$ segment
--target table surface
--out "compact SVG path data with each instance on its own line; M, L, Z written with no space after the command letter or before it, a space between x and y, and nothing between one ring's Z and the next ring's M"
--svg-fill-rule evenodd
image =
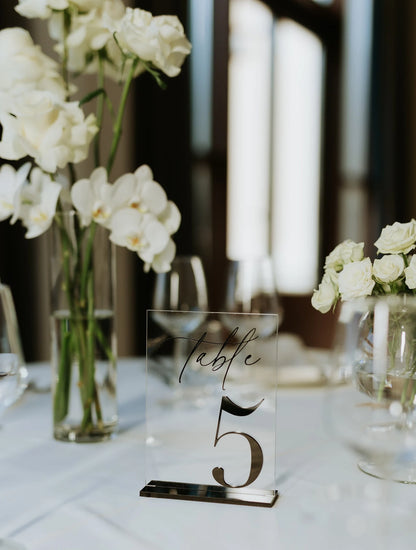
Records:
M120 424L117 436L110 441L96 444L79 444L59 442L52 439L51 392L27 390L20 401L4 413L0 433L0 537L9 537L25 545L28 550L85 550L93 548L101 550L180 549L276 549L291 550L337 548L391 548L400 549L415 548L413 527L416 508L416 487L412 485L391 484L371 478L360 472L356 466L356 459L325 432L322 409L326 387L280 388L277 394L277 487L280 497L272 508L139 497L138 493L145 483L145 363L143 359L124 358L119 361L118 389ZM28 366L31 379L48 379L49 368L45 363Z

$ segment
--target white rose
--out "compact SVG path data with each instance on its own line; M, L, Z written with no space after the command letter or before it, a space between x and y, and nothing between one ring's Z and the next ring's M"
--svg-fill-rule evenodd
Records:
M18 160L27 155L33 157L35 161L44 171L53 173L59 168L64 168L69 162L77 163L87 158L89 145L98 129L96 123L95 116L91 114L86 118L76 102L67 103L58 101L56 97L47 92L34 91L19 95L15 102L11 113L0 113L0 122L3 127L2 141L0 143L0 157L11 160Z
M402 253L406 254L415 248L416 244L416 222L413 218L409 223L402 223L396 222L392 225L388 225L383 229L379 238L375 243L379 253L390 254L398 254Z
M106 76L110 76L115 79L120 79L122 62L122 55L119 48L116 44L113 37L116 22L122 18L125 13L125 7L122 0L100 0L97 6L92 6L89 12L80 14L74 13L71 18L71 26L67 38L68 54L67 65L69 70L76 72L84 71L89 73L98 72L98 61L97 54L99 50L106 48L106 56L104 65ZM51 37L58 42L55 49L62 58L65 49L63 45L64 35L63 20L59 13L51 17L49 24L49 32Z
M150 12L136 8L127 8L126 13L117 28L117 38L118 42L125 53L132 53L144 61L149 62L170 77L177 76L186 57L191 52L191 45L185 36L183 27L179 20L176 16L161 16L153 17Z
M59 72L59 67L57 63L42 52L39 46L34 44L29 32L21 28L5 28L0 33L0 72L2 76L0 80L0 90L15 95L24 91L36 89L50 91L63 100L66 94L65 84Z
M317 290L314 290L311 301L313 307L322 313L326 313L334 306L337 301L338 297L338 290L332 279L330 274L325 273L319 286Z
M342 300L345 301L366 296L371 294L375 284L375 282L372 277L372 266L370 258L367 258L361 261L350 263L344 266L343 270L338 275L339 290Z
M340 271L344 265L348 263L362 260L363 258L364 242L356 243L349 238L336 246L334 250L327 256L325 263L325 269L335 269L336 271Z
M378 281L385 283L390 283L398 279L403 273L405 265L402 256L396 255L386 255L381 258L374 261L373 268L373 274Z
M19 0L19 4L14 9L21 15L28 18L38 18L45 19L50 17L52 13L52 10L64 10L68 8L69 4L69 0Z
M409 266L404 270L405 276L405 282L409 289L416 289L416 256L413 255L410 262Z

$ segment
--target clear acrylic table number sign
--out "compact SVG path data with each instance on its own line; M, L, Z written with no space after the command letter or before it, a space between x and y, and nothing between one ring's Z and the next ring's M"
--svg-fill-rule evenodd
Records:
M277 338L278 314L256 314L164 311L148 310L147 315L146 393L146 458L145 485L140 492L140 496L218 502L271 507L279 496L276 487L276 420ZM166 331L167 326L175 326L175 331ZM184 327L182 335L178 331L178 327ZM183 322L186 316L190 322Z

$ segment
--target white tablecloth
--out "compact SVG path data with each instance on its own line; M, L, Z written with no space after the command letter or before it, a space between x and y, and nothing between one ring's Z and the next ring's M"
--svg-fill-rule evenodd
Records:
M116 438L108 442L95 444L74 444L55 441L51 435L51 397L49 392L39 393L28 390L20 401L5 413L0 431L0 537L9 537L26 545L28 550L62 550L219 549L268 549L297 550L367 548L393 548L399 550L416 547L414 525L416 506L416 486L395 485L389 489L389 485L358 472L354 458L331 439L325 431L322 420L324 388L282 389L278 392L278 488L280 495L273 509L139 497L138 493L145 483L145 425L144 360L122 358L119 369L119 399L120 429ZM48 375L48 365L29 365L30 376L36 380Z

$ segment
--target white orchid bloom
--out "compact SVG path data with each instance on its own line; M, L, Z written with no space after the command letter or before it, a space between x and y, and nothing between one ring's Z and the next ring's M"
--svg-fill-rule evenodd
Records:
M149 166L143 164L132 174L125 174L116 180L114 184L114 191L113 198L114 210L127 207L135 209L142 213L149 212L157 216L164 211L168 203L166 193L160 184L153 180L153 174Z
M160 253L155 255L152 262L145 263L144 269L147 273L151 268L157 273L161 273L168 272L171 268L171 264L176 254L176 246L173 240L170 238L165 248Z
M124 208L116 212L113 216L111 222L111 229L110 240L118 245L126 248L137 253L144 262L152 263L155 256L163 251L169 240L169 236L163 225L151 214L142 214L137 210L129 208Z
M71 198L73 204L80 214L82 225L86 226L90 224L92 220L99 224L107 227L111 223L113 186L107 182L107 171L102 167L97 167L91 174L90 178L81 179L74 184L71 189Z
M31 165L30 163L26 163L16 171L13 166L6 164L2 165L0 169L0 222L11 216L14 212L17 198L19 191L26 181Z
M38 236L45 232L51 225L56 211L56 206L61 190L61 185L53 181L50 176L44 173L39 168L35 168L31 171L30 182L21 188L19 202L16 208L15 213L11 221L13 223L19 218L27 229L25 238L33 238Z

